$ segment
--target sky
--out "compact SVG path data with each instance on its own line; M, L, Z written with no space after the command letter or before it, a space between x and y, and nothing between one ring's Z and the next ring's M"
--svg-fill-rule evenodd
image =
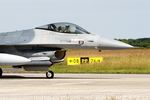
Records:
M92 33L99 34L100 36L114 39L115 38L146 38L146 37L150 38L150 0L0 0L0 32L6 32L18 30L34 28L35 27L56 22L69 22L74 23L84 28Z

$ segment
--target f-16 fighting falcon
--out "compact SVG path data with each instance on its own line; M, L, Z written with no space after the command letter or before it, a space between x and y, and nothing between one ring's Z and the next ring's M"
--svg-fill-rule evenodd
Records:
M14 68L22 68L26 70L27 71L47 71L46 73L46 77L49 78L53 78L54 76L54 72L52 71L48 71L49 67L56 63L62 62L63 61L66 54L67 49L79 48L88 49L86 48L102 50L107 49L124 49L133 48L133 46L114 40L110 40L100 37L99 35L93 34L89 32L77 25L70 23L61 22L59 23L54 23L38 27L32 29L17 31L4 33L0 33L0 65L3 66L11 66ZM3 72L1 68L0 69L0 76L2 76Z

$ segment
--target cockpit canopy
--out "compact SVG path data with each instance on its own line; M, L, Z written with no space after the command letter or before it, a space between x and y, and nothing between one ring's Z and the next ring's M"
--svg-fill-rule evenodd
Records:
M60 22L62 23L54 23L42 26L38 27L35 28L38 29L39 29L52 31L62 33L78 34L91 34L89 32L77 25L70 23Z

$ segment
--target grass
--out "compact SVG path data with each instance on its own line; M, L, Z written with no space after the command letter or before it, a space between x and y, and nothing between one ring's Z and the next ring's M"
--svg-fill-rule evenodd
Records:
M114 51L108 50L100 52L99 52L96 50L69 50L67 53L67 55L64 62L56 64L52 67L50 69L57 73L121 73L125 74L129 73L134 74L149 74L150 72L150 49L131 49L127 50L116 50ZM69 57L88 57L86 56L91 57L98 57L100 56L104 58L104 60L102 63L98 64L85 64L81 65L67 66L66 58Z
M85 50L79 49L81 50L69 50L68 49L67 54L65 58L65 61L60 63L54 64L50 69L54 71L56 73L108 73L112 74L110 73L131 74L150 74L150 49L138 49L120 50L105 50L101 52L98 52L98 50ZM67 57L99 57L99 56L104 58L103 62L98 64L86 64L80 65L68 66L66 60ZM10 66L0 66L3 68L10 68ZM27 72L25 71L20 71L23 72Z

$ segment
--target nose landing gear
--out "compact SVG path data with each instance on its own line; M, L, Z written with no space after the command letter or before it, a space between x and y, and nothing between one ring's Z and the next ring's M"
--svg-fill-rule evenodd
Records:
M3 72L1 68L0 69L0 77L2 77Z
M46 73L46 77L50 79L54 78L54 72L53 71L49 71L47 72Z

